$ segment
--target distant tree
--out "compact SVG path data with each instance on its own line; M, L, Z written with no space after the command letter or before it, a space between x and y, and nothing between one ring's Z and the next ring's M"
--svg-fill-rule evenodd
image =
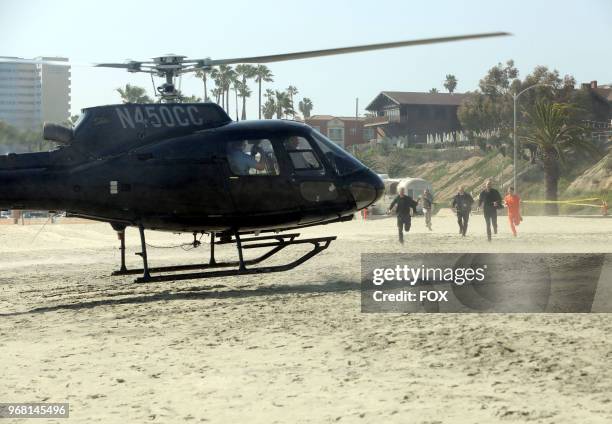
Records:
M195 75L198 78L202 79L204 88L204 101L207 102L208 100L207 80L212 70L211 68L201 68L196 70Z
M211 77L215 84L215 89L211 90L211 94L215 99L217 104L224 108L225 103L224 98L224 91L222 86L223 82L222 81L222 77L221 73L218 68L213 68L211 71Z
M220 103L223 108L229 113L229 92L235 73L231 66L227 65L220 65L219 67L212 69L211 73L211 77L215 82L216 87L220 89L219 96L220 94Z
M250 88L249 89L248 84L244 83L241 82L238 87L238 95L243 98L242 120L244 120L247 118L246 111L246 101L245 103L246 98L250 97L252 92Z
M581 153L586 153L596 158L600 153L596 147L586 136L584 127L570 123L570 108L569 104L552 103L545 101L538 101L531 116L532 128L527 135L523 137L524 141L536 149L537 157L542 163L545 176L545 184L546 200L556 201L558 194L558 183L560 176L561 165L566 164L566 156L568 152ZM558 215L558 204L545 204L546 213L553 215Z
M257 69L255 66L247 64L238 64L235 69L238 76L241 80L241 84L239 88L239 94L242 99L242 120L246 120L246 98L251 96L251 91L246 83L250 79L255 78Z
M240 121L239 112L239 99L238 101L239 93L239 88L238 86L242 83L239 76L238 75L234 70L230 75L230 82L235 94L235 103L236 121Z
M124 88L117 88L116 90L121 97L123 103L153 103L154 101L146 94L146 90L144 88L130 85L131 84L126 84Z
M223 79L224 83L223 87L226 94L226 110L229 115L230 103L230 86L231 88L236 80L237 82L236 74L234 70L233 70L231 66L227 66ZM220 65L223 66L225 65Z
M299 110L302 114L305 120L311 116L311 112L313 108L313 104L311 100L308 98L304 98L298 103Z
M263 65L257 65L255 73L255 80L258 84L259 89L258 94L259 115L259 119L261 119L262 111L262 101L261 103L262 95L262 82L273 82L273 74L267 66Z
M276 109L275 111L277 119L280 119L288 115L292 115L295 113L292 107L290 97L288 93L284 91L280 91L276 90L274 93L275 97L275 103Z
M265 102L261 108L261 112L265 119L272 119L276 111L275 95L274 91L270 89L266 89L265 98Z
M185 96L181 94L180 93L180 98L183 103L201 103L202 101L203 100L199 97L193 95L189 96Z
M219 87L215 87L214 89L210 90L211 96L213 98L214 98L216 103L219 104L220 102L221 97L222 93L222 89Z
M474 133L487 132L496 133L499 140L508 140L512 128L513 112L513 104L512 93L517 93L521 86L521 82L518 78L518 71L511 59L504 64L500 63L488 70L486 74L479 82L479 90L467 94L458 110L458 117L464 130Z
M455 76L451 74L447 74L445 78L444 86L448 91L448 92L452 94L455 90L457 86L458 82Z
M0 121L0 154L13 153L20 153L42 151L50 149L54 144L54 143L43 140L41 131L20 129L3 121Z
M286 90L286 92L289 98L291 110L293 111L292 115L295 120L295 117L294 96L298 94L298 90L295 86L289 85L289 86Z
M434 93L438 93L439 92L437 88L431 88L429 91L429 93L434 94Z
M518 78L519 73L512 60L508 60L505 64L499 63L488 70L486 75L479 82L479 87L482 93L492 97L504 95L511 91L516 92L517 86L521 84Z

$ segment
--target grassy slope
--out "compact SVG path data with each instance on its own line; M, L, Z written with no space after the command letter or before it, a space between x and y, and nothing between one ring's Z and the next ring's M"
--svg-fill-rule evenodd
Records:
M483 153L479 151L419 149L389 149L388 151L380 150L367 152L364 163L382 172L389 173L391 177L419 177L430 181L433 185L437 201L441 206L445 206L456 192L460 184L464 184L468 192L478 193L487 178L493 178L497 187L506 186L511 183L513 171L512 158L495 152ZM598 162L582 158L573 158L570 164L563 172L563 176L559 182L559 200L591 197L604 197L612 204L612 196L607 189L612 178L612 160L609 155ZM520 161L519 171L524 170L518 181L519 191L523 199L540 200L545 198L543 172L539 166L530 164L526 161ZM570 206L563 206L560 213L599 213L599 209ZM525 205L525 214L542 214L542 205Z

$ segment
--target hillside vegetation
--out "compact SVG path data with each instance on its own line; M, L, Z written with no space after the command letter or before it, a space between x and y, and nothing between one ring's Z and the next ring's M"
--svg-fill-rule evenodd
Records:
M513 171L512 156L502 154L497 150L486 152L480 150L452 149L404 149L377 146L362 152L357 152L357 156L368 166L393 178L410 177L420 177L432 183L437 202L442 206L447 206L461 184L465 185L467 191L477 195L488 178L492 178L497 188L505 188L512 183ZM565 168L559 186L561 200L591 197L604 197L610 204L612 200L612 157L609 153L598 161L582 158L576 158ZM545 198L543 171L540 164L530 164L528 160L521 159L519 165L518 190L524 200L541 200ZM599 213L599 209L584 207L562 206L561 213ZM524 213L529 214L539 214L543 212L541 205L524 205Z

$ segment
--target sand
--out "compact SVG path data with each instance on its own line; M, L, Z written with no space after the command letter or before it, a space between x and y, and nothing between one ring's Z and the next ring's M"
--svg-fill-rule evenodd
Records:
M98 223L39 225L4 225L0 227L0 399L4 402L70 402L70 419L54 422L163 422L263 423L284 422L494 423L521 422L548 423L612 423L612 314L364 314L359 311L360 252L609 252L612 238L612 218L527 217L516 240L510 236L505 219L500 218L500 233L491 244L486 242L482 216L473 216L468 239L458 238L455 220L446 210L434 218L434 232L426 231L422 218L416 219L405 246L397 244L393 218L351 222L304 229L303 235L339 235L329 249L302 266L285 273L166 283L134 284L132 276L110 277L119 260L116 235L108 225ZM149 249L152 265L197 262L208 257L207 245L197 249ZM166 247L190 240L190 236L150 232L149 243ZM128 266L138 266L138 241L135 229L128 230ZM236 258L232 246L219 246L218 258ZM281 260L298 255L288 252Z

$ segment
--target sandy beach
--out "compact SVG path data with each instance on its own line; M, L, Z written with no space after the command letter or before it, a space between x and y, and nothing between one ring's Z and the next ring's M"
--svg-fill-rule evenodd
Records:
M611 423L612 415L612 314L366 314L360 312L360 254L394 252L569 252L611 252L612 219L599 217L527 217L520 227L518 239L511 236L505 217L500 217L500 233L490 244L486 240L483 216L472 216L468 237L460 238L453 215L443 210L433 219L434 231L428 232L421 217L416 219L403 247L398 243L393 217L308 228L300 232L308 236L338 235L330 248L298 268L285 273L163 283L134 284L133 276L111 277L119 262L118 239L108 224L1 225L0 232L0 359L2 366L1 402L70 402L70 419L45 422L183 422L320 423L325 422L454 423ZM208 258L207 244L192 250L161 248L148 250L152 266L200 262ZM149 232L148 243L164 247L190 241L191 236ZM137 231L127 230L128 267L140 267ZM217 247L218 259L236 259L235 248L227 245ZM296 247L271 262L280 263L298 255L302 248Z

